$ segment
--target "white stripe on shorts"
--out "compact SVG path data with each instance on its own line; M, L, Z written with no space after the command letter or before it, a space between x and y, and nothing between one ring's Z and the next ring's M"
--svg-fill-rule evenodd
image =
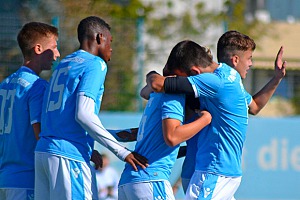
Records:
M72 160L47 153L41 152L35 152L35 200L52 200L63 199L67 200L78 199L98 199L97 195L96 182L94 171L88 163L82 162Z

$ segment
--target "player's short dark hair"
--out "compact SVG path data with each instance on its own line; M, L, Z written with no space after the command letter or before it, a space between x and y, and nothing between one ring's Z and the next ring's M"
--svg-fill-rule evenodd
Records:
M201 46L195 42L190 40L183 40L175 45L171 51L166 64L167 70L171 73L176 69L180 70L188 74L190 74L190 68L193 66L197 66L205 68L213 63L213 59L211 55L209 50L206 48Z
M38 42L42 39L46 37L50 37L53 36L58 37L58 29L55 27L45 23L39 22L29 22L24 25L19 32L17 38L18 44L24 56L30 56L31 54L31 50L36 44Z
M256 45L253 39L252 39L248 36L241 33L235 30L231 30L226 32L219 38L217 45L217 58L219 62L224 62L226 63L230 58L232 56L238 52L239 51L246 51L250 50L254 51L256 47Z
M103 32L106 30L110 31L111 28L110 28L109 24L99 17L95 16L90 16L81 20L79 24L77 29L78 39L80 43L81 44L84 39L86 39L93 38L95 33Z

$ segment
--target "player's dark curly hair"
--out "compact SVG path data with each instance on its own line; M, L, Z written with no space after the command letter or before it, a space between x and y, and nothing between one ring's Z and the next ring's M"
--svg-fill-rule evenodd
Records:
M89 17L82 19L79 24L77 29L78 39L80 43L81 44L84 39L89 39L94 37L95 35L95 33L103 32L107 30L110 31L111 28L110 27L104 20L96 16L89 16Z
M253 39L252 39L248 36L241 33L235 30L231 30L226 32L219 38L217 45L217 58L219 62L221 62L228 63L229 59L234 55L238 54L238 51L245 51L250 50L254 51L256 47L256 45Z
M190 40L183 40L174 46L168 58L166 65L167 70L171 73L176 69L186 73L186 74L190 75L190 68L193 66L197 66L205 68L213 63L213 59L209 49L205 47L203 47L198 44L197 43Z

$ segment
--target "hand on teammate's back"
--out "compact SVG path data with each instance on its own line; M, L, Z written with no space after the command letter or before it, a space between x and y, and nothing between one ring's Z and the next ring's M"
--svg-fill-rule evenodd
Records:
M132 153L128 155L125 159L125 162L129 163L134 169L136 171L138 171L137 166L138 165L144 169L147 167L148 167L148 159L141 155L135 152L132 152Z

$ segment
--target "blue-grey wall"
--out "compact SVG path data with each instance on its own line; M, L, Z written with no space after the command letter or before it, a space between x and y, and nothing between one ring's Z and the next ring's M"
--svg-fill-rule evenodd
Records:
M267 200L271 199L282 200L293 200L300 199L300 117L282 118L267 118L251 117L249 120L249 126L247 134L243 157L243 177L241 185L236 194L236 199L254 200L262 199ZM140 121L141 113L109 113L101 112L99 116L103 124L107 128L113 129L137 127ZM125 164L118 160L115 156L99 145L96 145L99 151L111 154L112 165L121 173ZM173 169L173 173L171 177L171 182L175 181L180 172L182 160L180 158ZM183 195L182 190L177 194L176 199L182 199ZM132 150L134 147L134 143L123 144Z

